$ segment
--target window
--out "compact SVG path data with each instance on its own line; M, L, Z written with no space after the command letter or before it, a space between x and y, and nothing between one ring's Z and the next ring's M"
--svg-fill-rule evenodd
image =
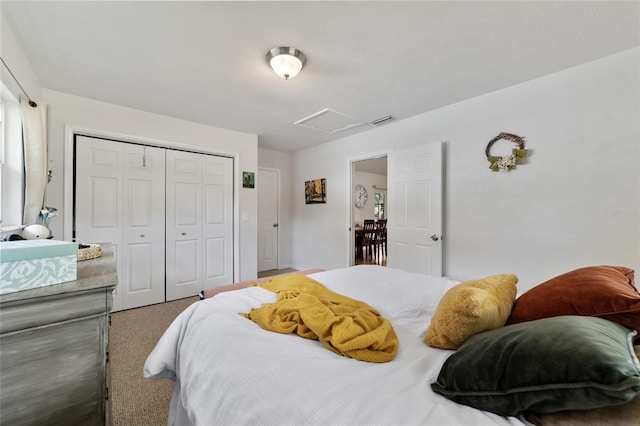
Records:
M0 188L3 188L2 183L2 173L4 161L4 138L5 140L4 133L4 104L0 98ZM3 222L2 197L0 194L0 227Z
M375 193L374 200L374 215L375 219L385 219L385 194L383 193Z
M0 197L0 227L6 230L22 224L23 192L23 165L22 132L22 120L19 102L4 85L0 85L0 182L1 186Z

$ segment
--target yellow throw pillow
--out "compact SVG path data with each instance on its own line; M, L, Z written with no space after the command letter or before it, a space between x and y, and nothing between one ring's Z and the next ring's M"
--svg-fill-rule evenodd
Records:
M513 274L499 274L479 280L474 280L461 283L448 290L440 301L428 327L424 340L427 345L434 347L446 349L457 349L468 339L472 336L483 331L494 329L504 326L509 316L516 297L516 285L519 279Z

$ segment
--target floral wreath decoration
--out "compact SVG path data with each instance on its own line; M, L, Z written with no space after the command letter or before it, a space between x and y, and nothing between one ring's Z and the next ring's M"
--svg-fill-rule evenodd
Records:
M490 164L489 168L493 171L499 171L506 172L515 168L517 164L522 164L524 157L526 157L528 150L524 148L525 144L525 138L509 133L501 132L489 142L485 150L486 157ZM490 156L490 149L494 143L503 139L516 143L517 148L512 149L512 154L507 156Z

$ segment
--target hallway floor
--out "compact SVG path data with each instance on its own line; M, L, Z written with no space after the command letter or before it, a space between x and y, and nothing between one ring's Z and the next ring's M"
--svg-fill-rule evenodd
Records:
M376 257L366 256L364 258L355 258L355 265L370 264L375 265L386 266L386 254L382 253L377 253ZM287 268L283 269L277 269L259 272L258 273L258 278L266 277L288 273L295 272L298 270L291 268Z
M377 252L371 253L373 256L368 255L366 252L363 257L356 256L355 261L355 265L368 264L378 265L382 266L386 266L386 253L383 253L380 248Z

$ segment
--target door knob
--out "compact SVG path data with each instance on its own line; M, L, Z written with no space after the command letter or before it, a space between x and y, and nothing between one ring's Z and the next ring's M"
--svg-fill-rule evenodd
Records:
M182 232L181 235L184 236L186 235L186 232Z
M439 239L439 237L438 236L434 234L434 235L431 236L431 239L434 241L438 241Z
M279 226L276 222L274 225L273 223L273 227L276 228Z

